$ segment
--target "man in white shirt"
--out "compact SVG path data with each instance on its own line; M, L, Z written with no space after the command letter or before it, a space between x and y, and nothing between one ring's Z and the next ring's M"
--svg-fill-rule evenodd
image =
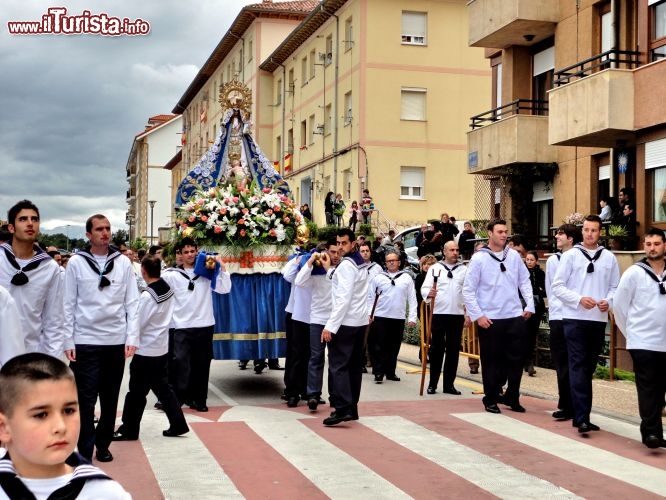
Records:
M78 447L80 453L89 460L92 460L93 446L97 448L96 459L105 463L114 459L108 448L114 431L120 386L124 370L125 358L133 355L138 345L138 304L139 294L131 264L114 246L110 246L111 228L109 221L104 215L96 214L86 220L86 236L90 243L89 247L72 255L66 269L64 286L65 352L76 379L81 425ZM99 396L101 413L98 424L94 424L95 404Z
M666 316L664 312L666 308L666 262L664 258L666 251L666 237L661 229L651 228L645 236L644 241L645 258L628 268L621 277L613 299L613 311L617 326L627 339L626 346L633 361L641 422L640 429L643 443L649 448L666 447L666 442L663 437L662 414L666 389Z
M552 284L552 292L562 303L563 328L567 346L571 394L574 412L572 425L582 434L600 429L589 421L592 404L592 379L604 342L608 311L612 306L613 296L619 281L619 267L615 256L608 250L598 245L602 223L598 215L587 215L584 220L582 229L583 239L582 244L575 245L572 250L563 254Z
M187 404L198 412L207 412L208 383L211 363L213 356L213 338L215 322L211 292L222 294L229 293L231 289L231 276L226 270L220 255L215 256L220 268L214 283L208 278L195 273L194 268L198 252L197 244L190 238L184 238L177 244L182 260L182 265L167 270L162 274L162 278L174 292L175 305L173 316L173 349L169 371L169 376L180 404Z
M508 231L504 219L495 219L488 224L489 243L472 255L466 274L463 286L463 298L466 310L471 320L477 322L480 347L484 392L483 404L489 413L502 413L497 405L503 383L507 380L507 388L502 401L514 411L525 412L525 408L519 403L520 387L527 347L526 321L534 312L534 301L528 300L524 310L519 296L532 297L532 289L527 268L518 253L506 245Z
M322 332L321 341L328 343L330 403L336 409L323 421L324 425L331 426L344 422L358 419L358 403L360 396L362 377L364 332L368 322L368 312L366 299L368 286L367 277L367 265L355 247L355 234L348 228L342 228L337 233L336 239L342 260L336 268L328 270L328 275L332 280L332 307L331 314Z
M443 364L443 392L455 395L462 394L453 386L457 372L463 327L471 325L471 320L465 316L465 312L462 291L466 271L466 267L459 261L459 245L454 241L447 241L444 246L444 259L429 268L420 292L434 306L432 321L430 351L430 380L427 390L427 394L435 394ZM447 356L444 361L444 352Z
M548 301L548 313L550 332L550 352L556 371L559 398L558 403L558 409L551 415L558 420L568 420L573 418L573 406L571 395L569 377L568 356L563 327L561 302L552 292L552 283L562 255L582 240L581 230L573 224L564 224L559 227L555 236L557 249L557 253L549 257L546 264L546 273L545 282Z
M13 299L7 290L0 286L0 367L6 363L9 359L26 352L24 338L20 323L20 316Z
M56 357L63 356L63 328L62 277L59 265L36 244L40 228L40 214L37 206L28 200L21 200L8 211L8 229L12 236L11 241L3 243L0 247L0 283L12 296L19 312L25 343L26 352L41 352Z
M408 322L410 326L415 326L417 317L417 303L413 280L410 275L400 269L400 254L393 250L388 250L385 255L385 263L388 270L374 276L368 286L368 311L372 312L373 303L377 299L374 317L370 318L371 323L368 339L368 349L372 365L375 383L382 383L384 376L391 381L401 381L396 372L397 359L402 341L405 324L405 307L408 307Z

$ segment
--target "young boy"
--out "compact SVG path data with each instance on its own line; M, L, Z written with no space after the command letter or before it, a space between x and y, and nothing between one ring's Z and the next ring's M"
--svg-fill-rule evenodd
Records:
M10 360L0 370L0 440L7 449L0 461L0 498L44 499L49 498L107 499L131 499L130 495L117 483L74 451L79 436L80 422L76 387L72 371L61 361L48 355L36 352L20 355Z

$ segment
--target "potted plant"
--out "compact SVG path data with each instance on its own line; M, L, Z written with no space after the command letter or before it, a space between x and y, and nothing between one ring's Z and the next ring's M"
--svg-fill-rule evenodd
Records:
M611 224L608 228L607 232L609 237L609 248L612 250L621 250L623 246L624 241L629 234L625 226L619 225L615 225Z

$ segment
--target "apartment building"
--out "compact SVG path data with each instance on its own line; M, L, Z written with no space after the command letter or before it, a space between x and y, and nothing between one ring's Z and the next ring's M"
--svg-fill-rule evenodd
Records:
M490 103L491 72L485 63L483 50L467 46L466 0L322 0L316 8L291 32L262 64L260 106L272 110L271 141L261 144L264 150L280 161L281 174L288 180L298 204L309 203L317 224L324 224L324 197L329 192L341 193L348 206L352 200L360 200L363 188L369 190L378 211L373 216L382 228L411 226L446 211L460 219L475 217L474 179L467 175L465 130L470 116Z
M573 212L599 213L599 199L603 196L616 196L622 187L634 189L639 236L649 226L666 227L666 106L666 0L469 0L469 46L483 47L492 72L492 104L489 110L478 109L470 124L472 128L468 133L468 171L491 185L488 216L503 215L511 220L514 231L526 233L535 241L549 236L549 228L560 224L566 215Z

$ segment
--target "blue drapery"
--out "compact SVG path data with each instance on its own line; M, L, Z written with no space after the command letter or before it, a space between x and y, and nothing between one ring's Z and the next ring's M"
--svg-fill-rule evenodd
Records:
M216 323L213 347L214 359L259 359L284 357L286 353L285 322L285 311L290 291L290 285L279 273L261 274L231 274L232 288L230 293L222 295L213 292L213 306Z

